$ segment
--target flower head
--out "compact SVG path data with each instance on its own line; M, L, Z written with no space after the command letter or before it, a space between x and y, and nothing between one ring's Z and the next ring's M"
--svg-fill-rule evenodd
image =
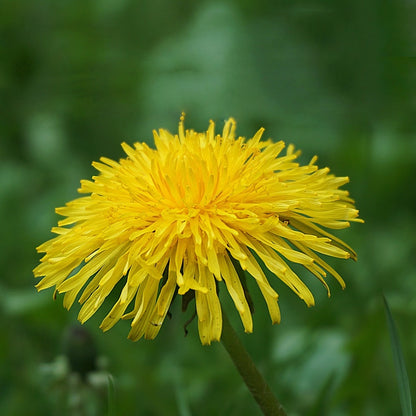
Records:
M232 119L226 120L222 135L215 134L212 120L204 134L185 129L182 115L177 136L162 129L154 132L155 150L139 142L132 147L121 144L128 157L116 162L104 157L92 164L100 173L91 180L82 180L79 192L85 195L68 203L55 211L65 217L52 230L57 236L38 247L38 251L46 254L34 271L35 277L44 277L37 285L38 291L55 286L58 292L65 293L64 306L69 309L80 293L79 321L84 322L92 316L120 282L122 287L119 297L101 324L102 330L109 330L120 318L132 320L129 338L136 340L142 337L154 338L159 331L175 294L194 296L200 337L203 345L220 339L222 327L222 313L216 285L225 285L239 313L246 332L253 332L252 317L240 271L245 270L256 282L266 302L273 324L280 321L278 298L264 271L265 267L286 284L308 305L315 304L312 293L287 262L301 264L321 281L329 291L325 278L328 271L344 288L344 282L338 273L321 258L319 254L342 258L356 258L354 251L342 241L327 232L324 228L339 229L349 226L351 221L361 222L347 191L338 189L349 181L347 177L334 177L327 168L318 169L315 156L307 166L301 166L295 161L299 154L290 144L283 156L284 142L262 141L263 127L249 140L235 136L236 122Z

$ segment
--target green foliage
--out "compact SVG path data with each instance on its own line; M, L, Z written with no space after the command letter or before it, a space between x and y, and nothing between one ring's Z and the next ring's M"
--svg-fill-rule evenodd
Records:
M398 387L402 411L403 416L412 416L412 403L409 382L406 367L404 360L401 344L396 325L386 298L383 297L391 342L395 367L398 383Z
M108 407L107 416L115 416L117 413L117 408L115 398L115 389L114 380L113 378L110 374L108 377Z
M192 313L182 313L178 301L156 341L127 341L128 323L121 322L105 335L98 330L99 316L84 325L96 345L98 362L109 362L97 372L103 375L103 383L96 387L97 377L81 381L66 374L61 359L67 347L67 328L76 322L77 304L69 313L62 308L60 297L53 303L52 292L37 294L31 271L40 259L34 248L51 236L49 229L58 221L53 209L76 197L79 180L96 174L90 163L103 155L116 159L122 156L120 142L152 141L151 129L162 127L175 131L181 110L187 112L186 125L198 129L206 128L211 117L219 124L230 115L238 120L238 134L249 136L264 125L267 137L286 140L302 149L305 162L318 153L319 164L351 178L349 188L366 222L340 233L358 252L358 262L332 262L348 283L344 292L329 278L332 297L306 273L302 274L316 296L316 306L309 309L279 281L272 281L281 298L282 325L271 327L264 302L248 278L248 285L255 306L254 333L246 336L232 307L229 312L230 319L281 402L292 415L398 415L400 402L379 293L385 293L405 336L402 340L411 391L415 397L416 375L416 284L415 256L416 196L413 183L416 176L414 27L415 9L413 2L341 0L246 1L88 0L82 2L3 0L0 7L0 93L0 215L1 221L0 258L0 415L72 415L75 398L83 397L91 405L82 409L89 416L115 404L119 415L255 415L259 412L220 344L202 348L193 321L185 338L183 326ZM108 372L114 377L114 389L108 382Z

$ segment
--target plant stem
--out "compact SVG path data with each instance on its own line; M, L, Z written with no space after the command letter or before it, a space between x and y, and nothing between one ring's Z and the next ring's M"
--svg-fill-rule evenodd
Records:
M238 337L231 325L226 315L223 310L223 327L221 339L222 343L233 361L250 392L260 407L265 416L287 416L282 406L272 392L264 379L256 367L250 356Z

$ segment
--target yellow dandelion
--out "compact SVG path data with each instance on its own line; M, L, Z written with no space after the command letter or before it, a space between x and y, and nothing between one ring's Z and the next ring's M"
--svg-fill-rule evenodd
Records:
M102 330L107 330L121 319L131 319L130 339L153 338L158 334L175 294L194 296L201 342L206 345L221 338L222 312L216 284L223 281L237 309L246 333L253 330L252 316L239 268L247 272L256 282L266 302L273 324L280 321L278 295L264 273L265 267L287 285L309 306L314 304L313 294L290 266L289 262L301 264L321 281L329 291L325 278L328 271L344 287L343 278L318 255L356 259L353 249L323 229L340 229L349 226L351 221L362 222L347 191L338 189L350 179L331 175L328 168L318 169L315 156L307 166L300 166L295 160L299 155L290 144L283 156L284 142L262 141L263 127L249 140L235 136L236 122L232 119L226 120L222 135L215 134L213 121L204 134L184 129L184 116L179 122L179 134L174 135L165 130L154 131L155 150L142 143L136 143L133 148L126 144L121 144L127 156L118 162L103 157L92 165L100 172L90 180L81 181L80 194L87 194L57 209L57 213L65 217L52 230L57 236L36 248L45 256L34 270L35 277L44 277L37 285L38 290L54 287L60 293L65 293L63 303L68 310L80 293L79 320L83 323L91 317L120 282L122 287L119 297L101 324Z

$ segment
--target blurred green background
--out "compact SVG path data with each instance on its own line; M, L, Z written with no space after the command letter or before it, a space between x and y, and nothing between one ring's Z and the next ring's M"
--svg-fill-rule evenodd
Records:
M237 118L239 135L250 136L261 126L266 127L266 136L291 142L303 150L303 162L318 153L320 166L330 166L334 174L350 176L349 188L366 223L338 233L358 251L358 262L331 261L348 283L343 292L334 279L329 281L333 296L327 299L325 289L304 272L304 280L312 286L318 304L310 310L277 279L273 285L280 295L282 323L272 327L262 298L254 293L256 306L254 334L244 334L236 312L230 307L230 318L256 362L291 415L400 415L399 396L381 295L385 292L398 325L412 390L416 394L416 196L414 180L416 176L415 28L416 6L411 0L332 0L222 1L112 0L56 1L2 0L0 7L0 204L1 231L0 250L0 415L258 415L258 410L220 344L202 348L194 321L185 338L183 326L188 317L176 303L157 340L132 343L126 339L129 322L121 322L105 335L98 328L99 316L92 319L82 329L75 328L77 305L69 313L63 309L60 297L53 303L52 292L36 293L32 270L39 260L35 247L52 236L49 231L58 218L53 209L76 197L79 180L95 174L90 162L104 155L116 159L124 156L119 142L152 141L152 129L163 127L175 132L181 111L187 112L186 126L203 131L212 117L219 131L228 116ZM113 376L109 410L106 377L84 384L68 376L62 356L71 345L99 358L100 368Z

